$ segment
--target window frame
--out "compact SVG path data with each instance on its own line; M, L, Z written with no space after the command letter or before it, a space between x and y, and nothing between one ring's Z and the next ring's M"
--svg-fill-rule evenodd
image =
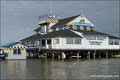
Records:
M60 39L56 38L54 39L53 40L53 44L59 44L60 43ZM57 41L58 39L58 43Z
M21 54L21 49L18 48L17 50L19 55Z
M81 39L79 38L75 38L75 44L81 44ZM76 40L78 40L78 43L76 43ZM80 39L80 43L79 41Z
M66 38L66 44L74 44L74 38ZM70 43L69 40L72 40Z
M109 39L109 45L114 45L114 40L113 39Z
M13 49L13 54L16 55L17 53L17 49Z
M66 44L77 44L81 44L81 38L66 38ZM76 40L80 40L80 43L79 42L77 43ZM72 40L71 43L67 41Z
M114 45L119 45L120 44L119 40L114 40ZM116 43L117 42L119 43Z
M21 55L21 49L17 48L18 49L14 49L13 50L13 55ZM14 53L15 50L16 50L16 53ZM20 54L19 52L20 49Z
M109 39L109 43L108 41L109 45L120 45L120 40L114 39ZM110 44L110 41L112 41L112 44ZM117 40L118 43L116 43Z

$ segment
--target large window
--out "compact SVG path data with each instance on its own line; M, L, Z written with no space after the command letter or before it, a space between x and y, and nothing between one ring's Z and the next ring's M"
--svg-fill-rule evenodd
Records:
M72 38L67 38L67 44L74 44L74 39Z
M75 40L75 44L81 44L81 39L77 38Z
M119 40L111 39L109 41L109 45L119 45L120 44Z
M48 39L47 42L47 44L51 44L51 39Z
M115 45L119 45L119 40L116 40L114 41Z
M21 49L13 49L13 54L21 54Z
M18 54L21 54L21 50L19 48L18 50Z
M43 39L42 42L42 46L45 46L45 39Z
M59 39L53 39L53 43L55 44L59 44Z
M109 45L113 45L114 44L113 40L109 40Z
M81 44L81 39L79 38L67 38L66 41L67 44Z
M17 54L17 49L13 49L13 54Z

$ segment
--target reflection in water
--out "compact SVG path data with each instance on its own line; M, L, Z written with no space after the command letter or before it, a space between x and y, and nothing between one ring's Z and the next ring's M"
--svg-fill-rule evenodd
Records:
M40 58L42 59L37 59L19 60L1 61L1 79L97 79L99 78L93 77L90 76L92 75L119 75L119 63L120 59L108 59L90 60L72 59L61 61L63 60L50 59L44 58ZM119 78L117 77L112 77L114 78L109 77L105 79L117 79ZM104 77L100 77L99 79L104 79L106 78Z
M24 78L26 78L26 60L11 60L9 61L2 61L1 64L1 78L4 79L10 79L12 76L12 79L21 79L21 77Z

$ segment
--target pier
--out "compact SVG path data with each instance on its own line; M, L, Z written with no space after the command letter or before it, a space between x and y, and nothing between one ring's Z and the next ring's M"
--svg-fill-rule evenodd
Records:
M64 50L59 51L61 50L55 51L51 51L53 50L48 51L44 50L46 51L42 50L44 51L34 50L36 51L33 50L31 51L26 52L28 53L27 57L30 58L38 58L43 57L55 59L53 58L62 59L63 59L62 56L63 53L65 55L65 59L73 59L71 58L76 59L80 59L84 58L88 59L99 58L112 58L117 55L120 55L120 51L118 50L113 50L109 51L105 50L84 50L78 51L80 50L74 51L64 51L66 50L62 51Z

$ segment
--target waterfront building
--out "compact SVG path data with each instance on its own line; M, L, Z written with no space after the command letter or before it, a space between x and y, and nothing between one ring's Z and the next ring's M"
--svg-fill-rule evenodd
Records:
M59 18L54 16L50 17L52 16L45 15L45 17L42 16L38 22L39 27L33 31L35 31L35 34L26 38L21 40L22 44L26 45L27 47L27 51L33 51L35 50L39 52L40 51L42 51L47 54L52 55L48 53L59 53L61 56L62 52L65 52L66 54L68 53L69 55L74 53L78 54L78 58L80 54L81 55L86 55L90 57L92 53L94 58L97 51L97 53L100 53L105 52L106 57L109 56L109 53L120 53L120 38L112 35L110 34L103 33L95 30L96 26L89 20L83 15L79 14L81 15L78 15L62 19L59 20ZM90 56L89 54L90 52ZM100 58L100 55L99 56Z
M6 59L26 59L26 46L23 45L18 42L11 42L7 44L0 46L2 47L0 48L4 50L5 58Z

